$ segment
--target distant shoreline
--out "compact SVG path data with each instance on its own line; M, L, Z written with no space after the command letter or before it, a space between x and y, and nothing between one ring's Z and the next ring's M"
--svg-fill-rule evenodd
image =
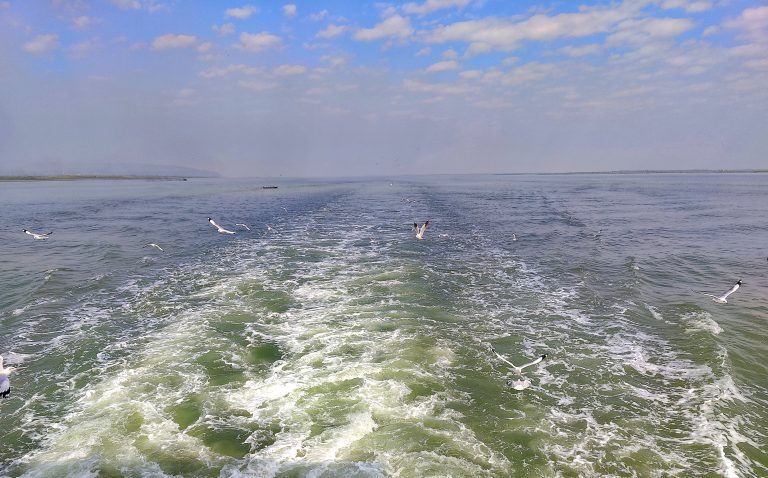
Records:
M604 171L584 171L562 172L523 173L496 173L496 175L620 175L643 174L723 174L768 173L768 169L717 169L713 170L705 169L700 170L626 170Z
M0 181L65 181L88 180L148 180L171 181L186 181L188 177L180 176L161 176L117 175L43 175L39 176L33 175L24 175L22 176L0 176Z

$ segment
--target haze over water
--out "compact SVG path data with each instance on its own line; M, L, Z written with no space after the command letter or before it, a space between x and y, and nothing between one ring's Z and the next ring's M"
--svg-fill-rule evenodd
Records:
M646 175L455 176L265 182L258 180L11 182L0 184L0 352L8 364L24 367L12 379L12 394L0 402L0 476L278 476L524 477L533 476L768 476L768 277L768 174L650 174ZM524 372L533 385L522 393L508 388L509 368L488 350L489 344L515 364L547 353L543 363ZM253 226L232 236L219 235L205 220L210 216L229 229L242 222ZM721 306L697 291L722 294L739 278L745 284ZM412 223L431 219L423 242L413 238ZM48 241L36 241L20 231L54 232ZM147 242L159 243L166 252L142 247Z

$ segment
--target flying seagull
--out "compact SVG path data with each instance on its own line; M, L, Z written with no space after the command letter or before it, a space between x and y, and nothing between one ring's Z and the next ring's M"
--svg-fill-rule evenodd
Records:
M240 226L245 228L245 229L249 231L251 230L249 226L243 223L237 223L236 226Z
M212 226L216 227L218 232L222 234L235 234L235 232L230 230L228 230L217 224L213 219L209 217L208 221Z
M711 297L714 302L718 303L723 304L727 303L727 297L739 289L742 284L742 280L738 280L733 286L732 288L727 291L727 292L720 296L716 296L708 293L702 293L710 297Z
M0 398L5 398L9 395L11 390L9 377L11 373L17 369L14 367L10 367L4 368L3 363L3 358L4 357L0 356Z
M148 243L143 246L145 247L153 247L161 251L161 252L165 252L164 251L162 248L162 247L155 243Z
M512 367L512 370L519 376L521 376L523 369L540 363L546 357L546 353L531 362L520 366L517 366L508 361L491 347L491 349L497 357ZM520 391L528 388L531 384L530 380L519 378L521 379L508 381L507 384L515 390Z
M45 240L49 238L47 237L53 233L54 232L50 232L42 234L34 233L25 229L22 231L27 234L32 236L36 240Z
M415 236L417 240L422 240L425 231L428 226L429 222L429 220L428 220L419 227L417 223L415 221L413 225L414 229L414 230L416 234Z

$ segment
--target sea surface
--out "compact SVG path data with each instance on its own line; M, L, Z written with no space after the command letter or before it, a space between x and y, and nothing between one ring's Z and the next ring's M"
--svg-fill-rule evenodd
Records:
M2 182L0 189L0 352L20 373L12 375L12 394L0 402L0 476L47 477L768 477L768 174L602 174L403 177L335 180L251 180ZM506 384L516 377L490 347L516 365L546 353L546 360L522 373L532 386L518 393ZM745 284L722 305L702 293L722 294L741 278ZM423 241L414 239L412 223L431 220ZM238 231L236 235L219 235L206 218ZM35 241L21 231L54 232L47 241ZM143 245L157 242L164 252Z

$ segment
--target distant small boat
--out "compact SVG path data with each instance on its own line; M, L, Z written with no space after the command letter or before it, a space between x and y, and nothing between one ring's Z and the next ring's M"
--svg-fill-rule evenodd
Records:
M278 189L278 186L262 186L262 189Z

